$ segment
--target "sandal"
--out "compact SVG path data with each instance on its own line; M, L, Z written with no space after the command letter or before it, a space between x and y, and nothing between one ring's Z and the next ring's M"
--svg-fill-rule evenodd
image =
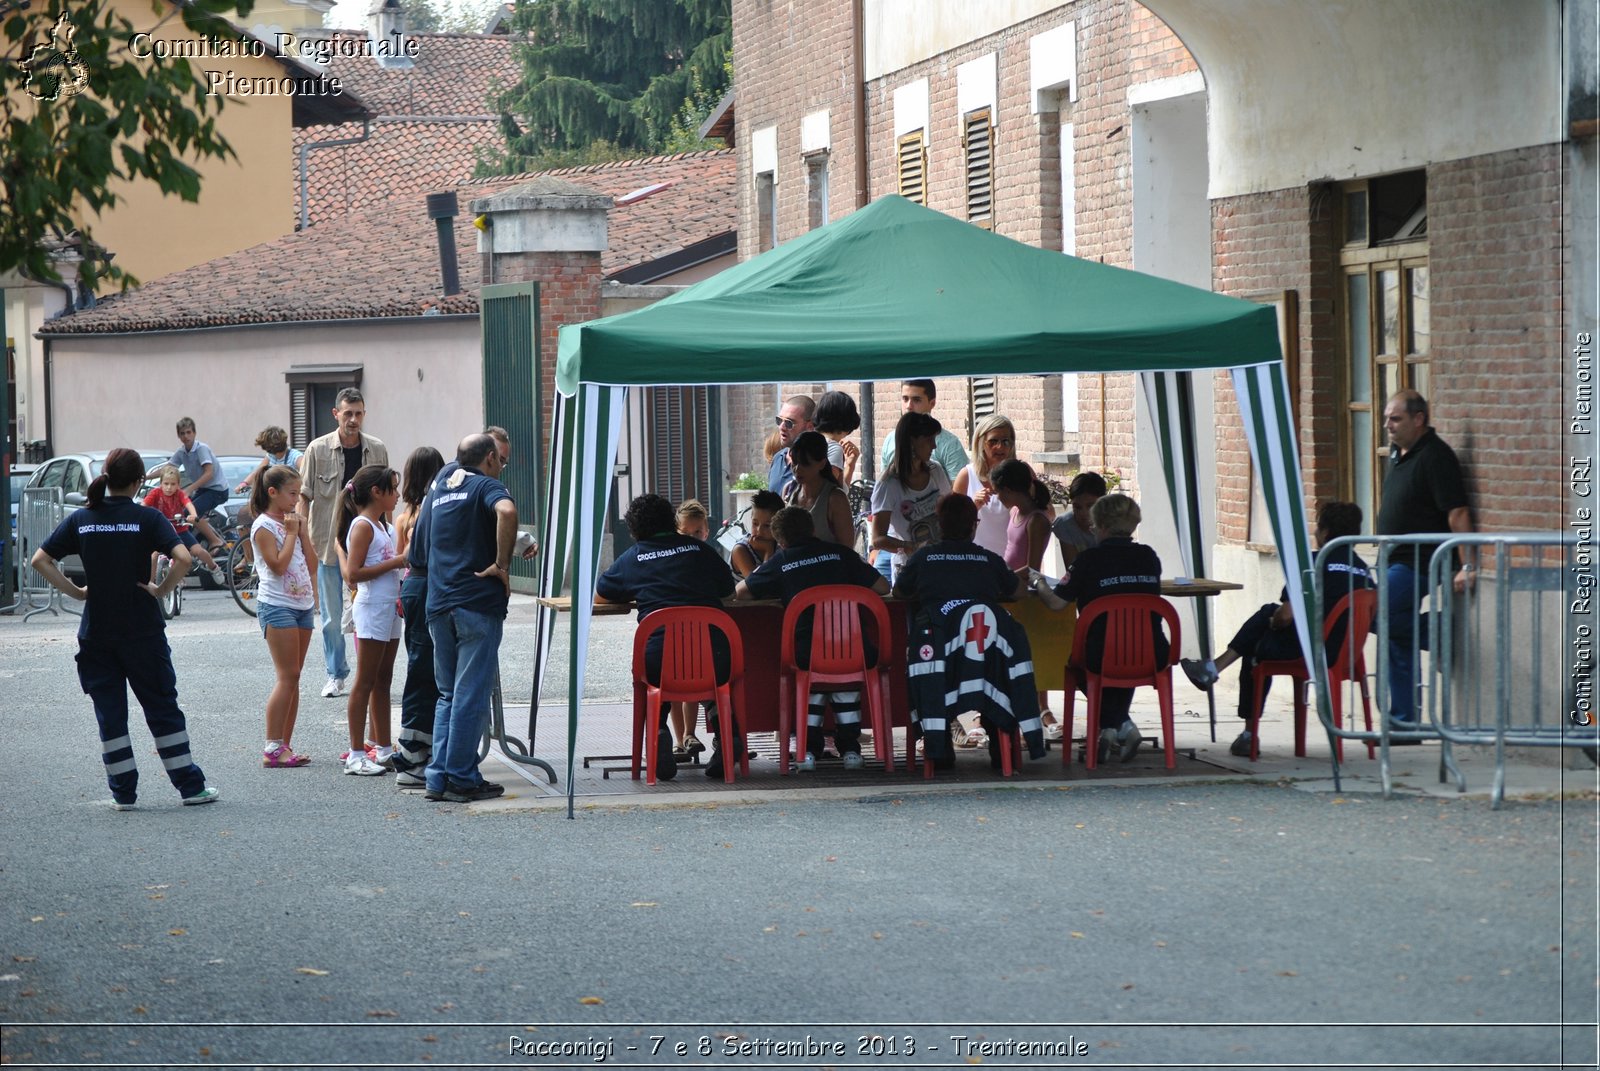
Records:
M281 746L269 752L264 752L262 762L264 768L293 768L302 767L309 764L311 760L309 756L298 754L286 746Z
M1041 721L1043 725L1043 739L1048 742L1059 742L1063 736L1062 728L1052 711L1047 708L1041 712Z
M706 750L706 746L692 733L686 733L683 738L680 744L680 749L687 754L692 756Z

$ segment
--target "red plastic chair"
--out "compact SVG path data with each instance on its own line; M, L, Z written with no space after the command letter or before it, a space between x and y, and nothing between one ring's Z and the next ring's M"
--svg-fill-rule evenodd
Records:
M1077 620L1073 651L1064 670L1065 703L1063 745L1063 768L1070 768L1076 693L1081 688L1087 696L1085 768L1096 769L1102 688L1109 687L1127 688L1154 686L1160 705L1166 769L1176 768L1171 670L1181 655L1181 631L1176 608L1157 595L1127 594L1102 597L1091 602ZM1105 620L1105 642L1101 669L1096 673L1086 668L1086 644L1094 623ZM1169 651L1165 664L1157 664L1150 615L1157 614L1168 627Z
M1010 778L1021 765L1022 759L1022 738L1020 732L1008 731L1000 731L996 734L999 742L999 748L1002 778ZM924 780L933 780L935 773L932 761L925 756L923 763Z
M748 753L733 744L733 694L738 693L743 704L744 653L741 635L733 620L723 610L708 607L686 606L660 609L647 615L636 630L633 655L634 699L632 779L639 780L642 755L646 766L647 783L654 785L657 755L660 744L660 718L663 702L708 700L716 702L725 783L733 783L736 751L742 777L749 777ZM646 681L645 648L651 635L664 631L660 683L653 686ZM724 633L729 649L729 680L718 685L711 641L712 628Z
M812 685L863 683L863 711L873 733L875 754L890 772L894 767L888 678L880 671L887 659L892 638L887 607L875 591L855 585L822 585L805 590L786 607L782 628L779 709L780 773L789 773L788 739L795 733L797 755L806 754L808 727L807 712ZM812 610L811 645L808 670L799 668L793 641L800 614ZM863 610L875 625L878 662L868 665L861 620Z
M1344 685L1353 680L1359 683L1367 731L1372 732L1373 722L1364 657L1364 647L1375 620L1377 608L1377 592L1370 588L1352 590L1337 603L1324 622L1324 645L1338 621L1344 619L1350 621L1338 652L1328 661L1333 724L1342 729ZM1264 710L1266 681L1273 676L1291 677L1295 722L1295 757L1306 757L1307 696L1305 687L1309 680L1309 669L1302 657L1291 659L1261 661L1251 669L1256 707L1247 725L1252 735L1250 761L1256 761L1259 754L1259 721ZM1343 762L1342 738L1335 738L1338 761ZM1374 757L1374 744L1367 742L1369 758Z

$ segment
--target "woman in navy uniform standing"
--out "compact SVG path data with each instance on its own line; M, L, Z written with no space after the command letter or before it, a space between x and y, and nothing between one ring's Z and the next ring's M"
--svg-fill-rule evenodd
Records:
M139 776L129 733L127 692L130 687L139 701L167 774L186 806L213 802L218 796L191 757L185 717L177 702L176 679L159 604L186 576L192 559L171 525L157 510L133 502L145 473L140 455L129 448L113 449L87 492L87 506L70 513L34 554L31 565L58 591L85 604L80 623L77 660L80 685L93 701L114 808L127 811L135 806ZM87 586L81 588L63 575L55 562L74 553L81 557ZM171 557L174 566L159 586L150 580L153 551Z

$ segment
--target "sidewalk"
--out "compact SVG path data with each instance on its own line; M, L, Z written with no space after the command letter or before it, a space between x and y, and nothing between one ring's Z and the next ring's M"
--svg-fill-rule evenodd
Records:
M896 733L895 772L887 774L866 743L867 768L849 773L836 763L826 763L815 772L780 774L775 734L752 734L750 776L729 784L703 776L703 766L682 766L675 780L654 785L630 778L631 706L613 703L585 703L580 712L574 782L577 807L674 806L761 802L800 798L861 799L875 796L1004 789L1069 791L1079 787L1208 781L1281 782L1306 792L1334 793L1335 784L1328 740L1313 710L1309 716L1306 758L1293 756L1293 710L1282 682L1268 698L1258 762L1232 756L1228 747L1243 725L1236 717L1237 689L1232 675L1216 685L1216 741L1212 742L1204 696L1180 678L1174 682L1177 767L1167 771L1159 744L1160 713L1151 689L1137 691L1132 715L1146 737L1140 751L1126 764L1115 761L1088 772L1081 760L1084 709L1079 701L1072 766L1064 772L1057 745L1043 760L1023 762L1020 772L1008 780L990 769L986 748L958 752L957 767L928 780L903 768L903 734ZM534 754L555 766L561 783L551 786L542 772L508 759L497 745L489 758L506 772L507 796L478 806L493 811L561 808L566 805L566 709L559 699L547 700L540 711ZM1584 754L1572 749L1507 749L1506 798L1600 792L1600 772ZM1442 771L1440 743L1391 748L1393 793L1455 798L1463 795ZM1340 793L1378 795L1383 789L1380 763L1359 742L1345 741L1345 764L1339 769ZM1466 781L1465 796L1488 802L1494 776L1493 748L1455 746L1452 753ZM521 739L527 730L528 708L524 703L506 708L508 734Z

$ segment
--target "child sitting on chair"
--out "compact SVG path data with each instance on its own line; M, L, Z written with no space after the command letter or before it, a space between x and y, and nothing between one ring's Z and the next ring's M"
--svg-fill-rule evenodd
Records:
M677 531L673 503L658 495L645 493L631 501L624 518L634 542L597 581L597 602L636 603L641 624L655 610L678 606L703 606L720 608L722 599L734 593L734 576L713 545ZM655 772L658 780L671 780L677 773L670 732L665 723L667 712L664 707ZM645 648L646 676L652 682L659 682L664 644L663 633L658 629ZM743 741L728 742L717 739L706 768L707 776L722 777L724 756L737 756ZM729 647L721 632L712 630L712 652L719 681L727 679L730 672ZM708 703L707 728L717 726L713 705Z
M1300 658L1302 654L1294 623L1286 585L1278 603L1264 605L1240 627L1223 654L1213 661L1185 658L1179 663L1195 687L1208 692L1225 669L1240 661L1238 716L1247 722L1256 709L1257 700L1253 693L1253 667L1260 662ZM1324 565L1321 578L1325 622L1342 599L1352 591L1374 586L1366 563L1348 547L1331 555ZM1359 534L1363 516L1360 506L1349 502L1326 502L1318 511L1315 536L1319 547L1332 539ZM1254 742L1248 728L1231 743L1230 754L1249 758ZM1342 644L1346 622L1339 621L1328 635L1327 644L1330 659ZM1270 677L1264 681L1262 703L1271 683Z
M817 539L810 511L793 505L777 511L770 525L779 550L736 586L736 599L781 599L786 606L803 591L820 585L847 584L868 588L883 596L889 592L889 582L850 547ZM859 770L864 763L860 747L861 689L824 691L812 690L807 711L807 752L797 764L802 771L813 771L823 750L823 708L831 695L836 726L834 737L845 770ZM809 667L814 612L805 612L795 626L795 657L801 669ZM865 644L868 662L875 662L877 655L870 641Z

